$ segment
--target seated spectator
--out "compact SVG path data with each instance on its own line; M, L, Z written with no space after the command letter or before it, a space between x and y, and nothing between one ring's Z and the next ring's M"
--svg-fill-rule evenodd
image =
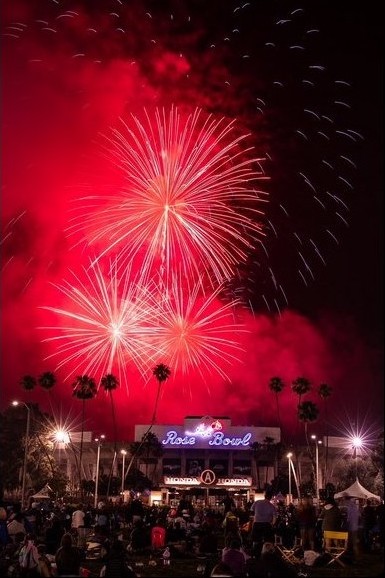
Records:
M164 548L165 544L166 535L166 531L165 529L161 524L160 520L157 520L156 524L155 525L151 530L151 547L154 549L159 549Z
M202 530L202 534L199 538L199 552L202 554L212 554L217 553L218 547L218 539L212 527L208 526Z
M25 527L23 519L23 517L21 513L17 513L13 518L11 521L9 521L7 525L8 533L13 542L15 543L15 538L16 534L21 533L24 535L27 533Z
M230 541L234 538L238 538L241 539L240 529L239 524L239 519L236 515L234 509L229 511L228 511L224 519L222 524L224 531L224 537Z
M63 522L55 515L51 520L45 531L45 537L44 541L47 547L47 553L54 555L59 547L62 537L65 532Z
M100 576L107 578L136 578L137 575L132 568L127 559L122 541L114 540L111 545L109 553L105 560L105 564L100 572Z
M251 578L264 578L267 576L270 578L297 578L297 573L293 566L285 562L277 551L272 543L265 542L262 547L260 559L250 559L247 564L248 576Z
M246 575L246 559L245 555L241 550L241 541L235 537L230 543L229 547L225 548L222 553L222 560L231 570L233 576L240 577Z
M38 571L38 553L37 548L35 544L35 536L31 534L27 534L24 539L24 541L18 555L21 574L20 574L22 578L34 578L39 576Z
M38 571L39 575L43 578L50 578L53 576L53 572L52 568L51 563L46 553L46 548L45 544L40 544L37 546L38 556Z
M132 552L139 552L144 550L149 544L148 536L147 531L142 520L141 519L137 519L132 530L129 538L129 542L128 549Z
M215 565L211 572L210 577L211 578L228 578L233 576L231 569L228 565L223 562L220 562L216 565Z
M79 576L80 568L82 558L80 550L75 546L73 544L72 534L66 532L61 539L61 545L55 555L55 561L57 569L57 576L72 575Z

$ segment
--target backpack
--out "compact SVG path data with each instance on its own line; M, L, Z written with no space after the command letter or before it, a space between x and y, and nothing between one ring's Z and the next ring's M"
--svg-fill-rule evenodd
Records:
M33 544L24 547L20 553L20 560L19 558L20 567L24 569L32 569L37 568L38 564L37 559L38 561L38 555L36 546Z

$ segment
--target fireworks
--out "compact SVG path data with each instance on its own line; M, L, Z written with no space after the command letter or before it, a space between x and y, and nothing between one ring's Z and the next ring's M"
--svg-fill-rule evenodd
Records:
M184 282L181 275L175 275L171 284L171 288L162 299L156 340L160 355L160 359L165 359L170 367L183 376L185 381L190 371L197 372L206 384L207 376L213 373L221 375L224 379L228 379L225 368L239 361L239 357L243 350L237 338L240 334L245 332L245 327L237 319L237 309L239 314L240 301L221 302L221 285L208 295L204 295L201 290L201 283L197 282L194 286Z
M236 354L243 350L233 336L245 329L234 319L234 309L239 303L235 301L223 304L219 300L221 286L207 296L202 293L202 284L198 281L193 287L185 286L181 276L174 276L170 291L159 292L159 285L154 283L143 284L143 279L130 279L131 270L126 270L123 276L118 275L116 261L106 277L97 263L88 269L84 269L82 278L74 273L72 283L67 281L60 285L55 285L57 290L69 299L68 309L46 306L42 308L55 314L60 321L58 325L40 328L55 333L44 340L56 345L56 351L46 359L59 358L58 367L70 367L67 379L77 373L88 373L99 379L108 372L116 371L121 382L127 384L125 370L128 364L134 363L142 375L148 375L149 369L157 360L162 359L170 363L176 373L187 374L189 370L197 370L204 380L213 371L227 378L222 366L224 360L228 364L237 360Z
M90 374L99 380L105 374L117 371L120 383L126 383L125 367L129 363L134 363L142 373L146 371L151 360L152 347L147 338L156 304L150 290L137 279L130 279L129 268L122 277L117 274L116 262L110 269L107 277L98 264L91 268L83 270L82 278L74 273L72 283L67 281L55 286L60 293L68 298L68 309L46 306L41 308L53 312L68 324L40 328L54 332L54 336L46 338L45 342L54 342L57 351L46 358L59 358L57 369L64 366L68 369L67 379L77 374Z
M21 249L42 262L38 274L21 285L26 298L48 279L61 279L92 253L92 265L67 281L54 283L63 304L42 307L61 320L44 329L51 332L44 345L57 351L48 355L72 376L76 371L97 376L116 369L123 384L126 364L133 364L145 376L154 363L166 361L174 374L186 376L191 368L227 377L227 369L242 355L238 340L242 329L233 316L240 307L240 296L251 303L253 310L279 313L290 304L300 310L304 293L341 242L350 220L349 209L357 173L356 150L363 138L351 120L352 83L339 75L340 66L327 62L321 48L328 33L312 23L313 11L250 2L236 7L224 2L195 2L138 4L101 0L91 7L87 1L19 2L15 9L9 1L2 27L6 84L4 147L7 156L4 190L13 215L25 206L33 218L41 211L37 232L26 225L22 226L29 234ZM120 183L116 188L107 173L92 186L92 178L100 176L97 157L86 180L78 179L78 171L97 134L104 134L104 152ZM14 243L9 236L3 241L11 260L4 263L7 276L14 266ZM63 226L63 206L77 207ZM75 245L75 235L83 252L69 251L67 241ZM101 268L105 258L114 260L110 270ZM14 300L14 283L8 293ZM55 258L45 250L55 249Z
M105 198L93 196L86 211L75 219L77 229L79 222L91 230L89 242L103 243L102 257L117 248L121 265L129 263L140 253L142 274L147 274L153 270L154 263L158 263L167 277L176 262L180 264L184 275L201 277L203 270L218 283L231 278L238 263L246 260L247 254L256 247L257 239L261 234L261 205L267 196L255 189L255 181L264 178L260 165L261 158L248 158L251 149L244 145L246 135L231 137L235 122L226 123L224 119L216 120L210 116L202 122L202 111L198 110L184 118L175 107L168 112L157 109L153 118L146 110L145 123L133 115L131 124L123 124L123 131L114 130L109 141L112 156L125 178L124 189Z

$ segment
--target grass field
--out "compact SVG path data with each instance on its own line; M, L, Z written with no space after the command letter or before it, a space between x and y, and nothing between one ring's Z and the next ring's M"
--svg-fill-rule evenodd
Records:
M132 557L132 566L138 576L145 578L192 578L203 576L203 572L197 570L204 564L204 560L195 556L171 559L170 565L165 566L161 555L153 555L147 552L146 554L136 555ZM327 567L298 567L298 571L303 570L309 577L320 578L379 578L384 576L384 553L379 551L368 554L363 554L355 564L349 564L344 568L334 565ZM99 561L88 561L83 565L91 571L91 578L98 576L102 565Z

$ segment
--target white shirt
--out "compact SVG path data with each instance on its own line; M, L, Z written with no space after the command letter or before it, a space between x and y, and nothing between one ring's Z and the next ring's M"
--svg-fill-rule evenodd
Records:
M73 512L72 517L72 521L71 525L73 528L77 528L85 526L84 525L85 513L81 510L77 510Z

